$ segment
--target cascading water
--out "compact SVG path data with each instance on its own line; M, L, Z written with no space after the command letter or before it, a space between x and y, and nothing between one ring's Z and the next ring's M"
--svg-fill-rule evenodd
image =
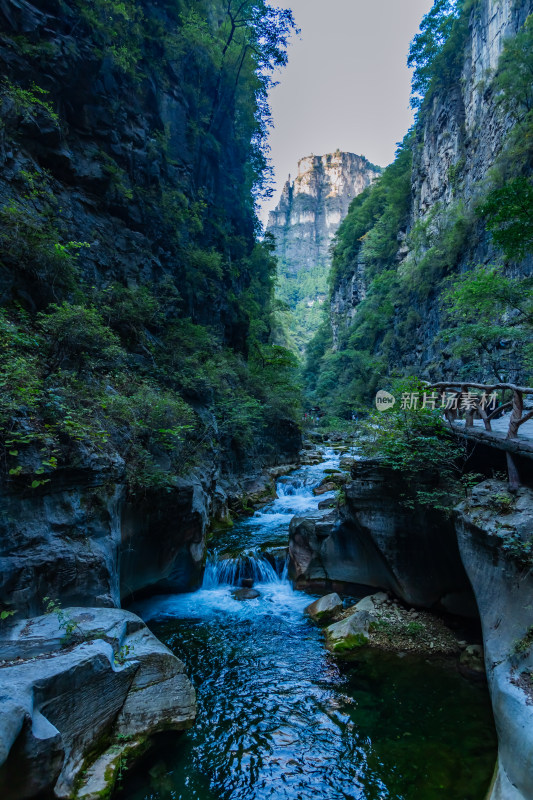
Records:
M324 476L325 470L338 468L338 457L330 450L321 465L305 467L279 481L276 500L216 538L217 550L208 557L202 586L194 593L148 599L134 609L150 622L152 629L186 664L198 693L198 720L191 730L180 737L161 738L139 767L127 775L116 800L444 800L478 800L485 795L494 764L495 746L490 705L485 687L468 684L458 675L412 659L372 653L351 663L339 663L325 651L321 632L302 613L312 597L294 590L287 576L287 562L264 554L265 547L287 546L289 520L294 515L317 514L319 501L333 497L333 493L314 497L312 490ZM246 578L251 579L259 595L253 599L237 600L235 589Z
M235 558L220 558L216 552L213 556L208 557L204 573L202 585L202 590L208 590L224 586L241 586L243 579L250 579L256 584L280 583L287 581L287 571L285 565L280 577L274 567L267 558L256 552L244 553Z

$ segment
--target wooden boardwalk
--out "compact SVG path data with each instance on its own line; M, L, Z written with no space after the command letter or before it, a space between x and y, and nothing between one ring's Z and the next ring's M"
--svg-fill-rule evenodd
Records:
M504 383L489 385L458 381L426 384L428 390L440 392L443 399L444 416L453 430L470 440L478 441L506 452L510 482L511 486L519 485L519 476L513 456L518 455L533 460L533 388ZM506 401L497 399L507 396L512 398Z
M478 441L504 451L527 457L533 460L533 419L522 424L516 437L511 439L507 438L510 420L510 412L497 419L491 420L492 431L485 431L483 420L474 420L472 427L465 427L465 420L455 420L450 423L453 430L472 440Z

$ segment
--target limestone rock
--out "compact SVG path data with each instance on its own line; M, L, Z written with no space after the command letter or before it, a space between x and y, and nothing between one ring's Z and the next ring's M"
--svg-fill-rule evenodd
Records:
M365 189L380 173L380 169L369 163L364 157L352 153L338 152L317 157L313 155L301 159L298 163L298 175L292 183L289 178L284 187L279 203L268 219L267 231L275 236L277 244L277 253L288 273L296 275L303 270L307 270L321 263L329 263L329 246L340 223L346 215L351 200Z
M51 791L59 798L70 798L80 771L88 754L97 751L103 738L123 734L141 741L160 730L179 730L189 726L194 719L196 707L194 690L185 674L183 665L146 627L136 615L117 609L71 608L63 610L62 624L56 613L21 621L5 627L0 633L0 658L5 659L0 666L0 783L10 788L5 800L16 800Z
M388 591L410 605L430 608L440 603L445 607L456 597L456 607L473 616L477 614L475 602L459 552L453 523L441 514L421 508L410 510L401 501L406 489L399 474L374 461L361 459L353 466L352 481L345 486L346 502L339 507L339 517L327 523L314 518L294 518L290 523L289 548L293 574L302 584L315 585L320 582L333 581L346 586L346 591L359 594L361 586Z
M494 712L499 744L498 774L489 800L529 800L533 795L533 706L529 695L517 679L520 672L533 672L533 651L531 647L517 648L517 644L524 641L532 621L533 574L523 564L502 547L508 541L524 541L531 537L533 514L533 490L523 487L517 491L512 511L498 512L495 497L506 492L508 484L490 479L475 487L470 498L456 508L456 527L461 556L475 593L482 624L486 671Z
M305 608L305 614L309 616L314 621L318 623L324 623L333 618L341 610L343 605L341 599L337 593L331 593L318 599Z
M289 528L289 555L293 574L296 579L308 579L312 570L312 577L318 580L328 580L328 575L323 565L315 556L321 551L322 543L330 538L335 527L336 518L334 513L329 515L313 517L295 517L291 520Z
M323 510L332 509L336 507L337 501L335 498L329 498L331 499L326 499L319 502L318 506L318 510Z
M358 611L365 611L370 613L374 613L380 609L383 604L387 601L388 597L384 592L380 592L373 595L368 596L359 601L355 604L354 609Z
M345 653L363 646L367 644L369 640L368 633L369 625L372 618L368 612L360 611L352 614L344 619L329 626L325 630L326 640L326 644L329 650L334 653Z
M328 492L337 490L337 484L331 481L323 483L313 489L313 493L315 496L319 496Z

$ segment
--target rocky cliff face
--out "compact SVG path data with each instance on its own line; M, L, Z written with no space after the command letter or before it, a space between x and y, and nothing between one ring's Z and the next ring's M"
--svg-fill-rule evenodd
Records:
M459 198L468 203L479 194L512 123L509 117L502 113L492 82L505 40L515 35L533 9L530 1L515 2L511 0L484 0L475 5L471 13L468 36L460 78L449 93L437 92L424 116L424 123L418 133L413 169L413 222L425 216L439 203L448 204ZM487 241L482 248L486 257L490 256Z
M122 762L124 738L143 739L162 728L179 730L194 720L194 693L180 662L150 634L138 618L118 608L123 600L145 591L181 591L193 586L201 573L210 521L225 516L232 499L260 482L263 467L296 456L301 441L297 424L277 406L268 425L260 419L273 394L270 384L259 400L249 361L250 306L261 316L269 304L273 260L256 240L252 185L261 178L254 109L260 83L255 57L235 59L223 28L228 5L218 1L1 0L0 7L0 388L0 654L3 703L0 708L0 794L10 800L42 796L102 798ZM239 419L240 400L258 410L258 417ZM104 758L81 776L87 756ZM236 112L245 97L248 119ZM57 613L40 617L51 602ZM197 40L199 18L205 40ZM265 335L256 347L270 347ZM231 70L239 61L239 81ZM117 734L111 753L103 752Z
M267 229L276 239L276 253L279 258L277 294L293 311L289 323L289 337L302 353L321 323L324 303L327 297L327 278L331 262L330 248L336 231L347 213L351 201L365 190L381 171L361 156L337 151L333 154L305 157L298 162L298 174L294 181L287 180L278 205L270 215Z
M202 53L193 82L189 74L198 53L174 4L123 4L6 0L0 4L0 55L4 78L0 87L2 126L0 133L0 323L2 327L0 427L0 602L24 614L41 613L45 594L70 605L117 606L122 598L165 579L167 588L184 589L194 581L202 562L209 519L224 511L227 497L221 476L225 472L237 494L243 473L258 474L258 465L293 459L301 444L297 426L279 413L245 452L236 442L231 424L220 432L213 405L214 386L207 381L198 351L207 341L210 358L228 351L244 375L250 317L240 299L253 295L252 278L261 284L260 263L247 261L254 250L254 218L246 176L250 136L235 125L231 103L225 103L209 136L197 128L208 106L214 109L225 79ZM70 314L63 334L56 329L48 343L38 314L59 313ZM188 414L192 435L188 453L177 454L175 435ZM225 371L219 387L227 388L233 405L240 385ZM117 357L100 364L104 343L112 341ZM103 337L89 353L92 318ZM20 324L29 336L16 342L9 337ZM20 365L27 347L35 348L30 367ZM120 419L111 423L110 403L121 404ZM142 483L133 488L131 469L143 471ZM265 440L275 428L277 444L270 448ZM161 415L149 423L150 409L159 406ZM145 397L151 397L133 409L132 396Z
M397 230L396 252L381 262L380 270L393 270L404 276L415 270L433 240L442 254L449 247L442 265L436 268L439 252L433 262L433 285L419 292L419 280L405 290L405 297L396 299L394 312L384 320L389 360L406 372L431 379L456 376L458 365L450 356L438 335L442 325L438 283L443 274L463 271L468 265L502 263L502 254L474 212L475 204L489 190L490 174L514 121L502 108L501 98L494 87L494 77L505 42L517 33L533 9L532 0L479 0L471 5L456 76L445 89L435 89L422 111L414 133L408 212ZM362 248L340 272L332 291L330 313L334 349L346 338L375 271L374 262L369 273ZM533 263L530 257L511 267L511 274L531 274ZM451 231L456 224L454 245L443 245L442 231ZM372 350L381 357L384 333L380 331ZM520 380L520 375L510 374L509 379ZM386 221L377 235L383 232Z
M485 663L499 743L498 769L489 796L491 800L529 800L533 795L533 653L531 543L533 491L525 487L510 495L507 483L490 479L473 488L470 497L455 508L453 518L417 506L407 510L402 503L406 486L397 474L375 461L354 462L339 513L315 518L295 518L291 521L289 550L293 573L300 585L345 591L351 586L387 590L409 605L481 618Z
M363 191L379 175L380 170L361 156L338 151L322 156L309 156L299 160L297 177L291 182L290 176L285 184L277 207L270 214L266 230L276 237L276 251L281 261L281 269L287 275L294 275L321 264L325 266L329 263L329 247L341 221L345 217L352 199Z
M402 479L378 463L363 461L354 463L350 482L345 487L346 502L340 506L340 516L318 520L294 518L290 528L290 555L296 579L303 585L340 586L362 586L389 590L408 604L471 616L476 616L475 603L458 551L453 524L440 513L418 507L413 510L401 504L406 488Z
M532 612L533 582L530 564L524 554L531 535L533 508L533 490L522 487L512 498L508 493L506 484L492 479L474 488L471 498L456 508L456 528L461 557L475 593L483 629L486 667L499 741L498 771L489 800L526 800L533 796L533 651ZM506 544L507 552L501 546Z

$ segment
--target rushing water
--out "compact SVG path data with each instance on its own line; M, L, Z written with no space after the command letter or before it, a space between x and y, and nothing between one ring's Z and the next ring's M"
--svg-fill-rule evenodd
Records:
M486 687L468 682L455 672L418 659L372 653L354 662L340 663L325 651L321 634L302 614L311 597L293 590L285 571L276 569L259 553L262 545L287 543L287 529L291 516L317 510L319 500L311 492L328 467L334 468L338 460L329 452L325 464L303 468L278 484L278 499L216 540L219 552L244 553L229 559L213 554L207 565L202 587L195 593L154 598L134 608L150 623L150 627L185 663L198 692L198 719L186 734L162 736L145 758L124 777L119 800L413 800L483 800L495 761L495 734ZM232 595L243 577L252 577L261 597L242 602Z

